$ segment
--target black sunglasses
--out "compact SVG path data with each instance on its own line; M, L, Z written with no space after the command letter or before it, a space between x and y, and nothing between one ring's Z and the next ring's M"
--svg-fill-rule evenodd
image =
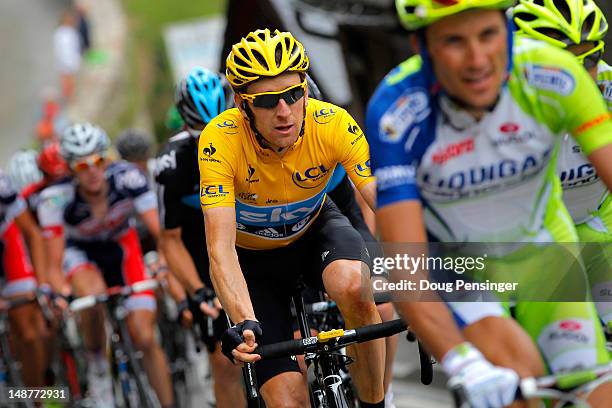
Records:
M290 106L300 100L305 94L306 81L303 82L280 91L270 92L265 92L253 94L240 94L241 98L247 101L251 101L255 107L270 109L276 107L281 98Z

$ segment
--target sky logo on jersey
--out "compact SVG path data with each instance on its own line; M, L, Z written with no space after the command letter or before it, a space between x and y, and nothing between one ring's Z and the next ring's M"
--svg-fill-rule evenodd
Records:
M548 67L537 65L530 65L526 67L525 72L526 77L529 84L537 88L558 93L559 94L565 96L569 95L575 90L575 79L569 72L559 68L553 67Z
M157 158L154 162L154 168L153 172L156 177L161 174L164 170L169 169L176 169L177 165L176 158L176 151L172 150L172 151Z
M293 174L292 177L294 184L301 188L308 189L315 188L323 184L327 175L328 175L329 171L322 163L320 165L309 168L302 172L296 170Z
M323 108L317 111L313 112L313 117L315 121L316 122L320 124L326 124L330 122L333 118L337 112L335 108L329 107L331 108Z
M358 164L355 167L355 173L361 177L362 177L366 178L371 176L371 171L370 160L367 160L366 162Z
M412 88L405 91L387 111L385 112L380 121L379 130L381 140L391 143L398 143L403 135L409 127L424 120L430 113L429 103L426 91L422 88Z
M445 147L440 149L432 155L432 161L434 164L441 165L445 163L449 160L460 156L466 153L472 152L474 149L474 142L473 138L468 138L463 140L456 143L451 144Z
M236 212L237 222L241 223L247 226L268 227L276 227L288 224L306 226L301 221L307 218L320 209L326 193L323 191L308 199L298 202L275 206L260 206L250 205L240 201L236 201Z

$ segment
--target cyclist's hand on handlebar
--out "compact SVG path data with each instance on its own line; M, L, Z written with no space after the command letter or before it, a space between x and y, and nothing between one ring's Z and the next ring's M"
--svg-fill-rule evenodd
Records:
M262 329L261 325L258 321L250 320L246 320L231 327L224 332L221 342L223 354L234 363L238 362L241 366L244 363L254 363L262 358L257 354L251 354L257 347L256 339L262 336Z
M221 309L220 304L218 300L215 296L214 291L208 288L203 287L198 289L197 289L191 299L196 305L199 305L199 309L206 315L214 319L218 317Z
M178 322L183 326L187 328L191 328L193 323L193 314L191 313L187 299L185 299L180 302L177 305Z
M513 370L492 365L480 352L469 343L463 343L447 353L442 360L442 364L450 379L448 383L448 388L462 387L472 408L500 408L510 405L514 400L519 383L519 377Z

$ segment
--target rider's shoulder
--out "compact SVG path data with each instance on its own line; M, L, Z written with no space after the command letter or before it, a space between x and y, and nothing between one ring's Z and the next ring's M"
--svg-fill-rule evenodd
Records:
M233 136L241 133L245 133L248 123L244 121L241 113L238 108L230 108L220 114L207 124L200 137L201 138ZM233 138L229 137L228 140Z
M598 69L596 82L600 89L608 105L608 109L612 111L612 67L602 60L598 64L597 70Z
M164 184L175 181L176 172L181 165L190 166L194 165L187 160L189 155L194 156L197 143L196 138L186 131L182 131L169 139L167 143L163 146L155 159L153 173L157 182Z
M429 84L432 78L428 78L423 65L423 61L420 55L414 55L403 62L390 71L384 78L376 89L368 104L367 112L368 120L377 120L396 105L407 98L412 100L416 97L419 103L425 103L429 104Z
M309 98L306 110L306 121L307 125L310 124L316 129L323 130L329 128L333 128L333 125L340 121L344 115L348 114L346 110L338 106L331 103L312 98ZM328 124L332 124L332 126L327 126Z
M106 177L114 190L137 194L148 189L148 182L146 174L135 165L126 161L120 160L112 163L106 168Z
M17 192L7 174L0 172L0 202L4 204L9 204L13 202L17 197Z

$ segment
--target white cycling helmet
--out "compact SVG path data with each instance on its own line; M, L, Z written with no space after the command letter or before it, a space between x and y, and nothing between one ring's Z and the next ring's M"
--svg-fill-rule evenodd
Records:
M37 159L38 153L34 150L20 150L13 155L10 159L7 166L7 173L14 187L19 191L28 185L40 181L43 176L37 165Z
M99 127L90 123L76 123L66 129L60 139L60 153L67 162L96 153L106 153L111 144L109 139L105 131Z

